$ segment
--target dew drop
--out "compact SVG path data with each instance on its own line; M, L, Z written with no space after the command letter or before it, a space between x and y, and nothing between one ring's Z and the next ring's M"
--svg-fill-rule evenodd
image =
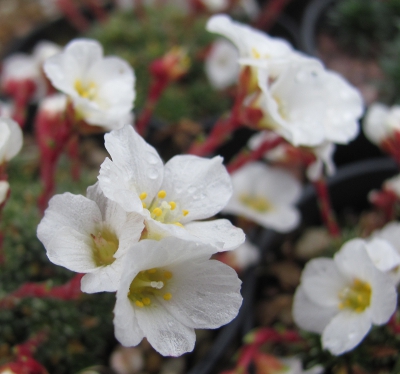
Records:
M147 172L147 176L151 179L156 179L158 176L158 172L156 168L149 168L149 170Z

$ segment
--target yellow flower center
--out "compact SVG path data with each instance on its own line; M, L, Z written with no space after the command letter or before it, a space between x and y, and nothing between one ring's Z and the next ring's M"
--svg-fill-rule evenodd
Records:
M92 247L94 260L97 266L110 265L115 261L114 255L117 250L119 245L119 241L117 237L114 233L107 229L103 229L102 231L97 233L96 235L92 234L91 235L93 242Z
M265 198L260 196L247 194L242 194L239 198L240 202L247 206L253 210L258 211L256 212L264 213L272 209L272 206L270 202Z
M362 281L358 279L355 279L352 286L346 287L340 292L339 297L341 301L339 305L340 310L345 308L353 310L359 313L363 312L370 305L372 290L370 284Z
M178 209L178 204L174 201L168 201L166 191L160 190L155 197L148 207L145 201L148 195L146 192L142 192L139 196L142 201L143 208L147 209L150 212L151 218L160 222L168 224L174 224L178 226L183 227L183 226L180 222L181 219L189 214L189 211L184 209Z
M93 81L87 84L83 84L81 80L77 79L75 82L74 87L75 89L81 97L86 98L90 100L92 100L95 98L97 91L96 85Z
M141 308L146 307L151 305L155 296L161 297L165 300L168 301L172 299L172 294L168 290L168 282L173 276L172 272L165 269L153 268L138 273L131 283L129 288L128 297L134 305Z

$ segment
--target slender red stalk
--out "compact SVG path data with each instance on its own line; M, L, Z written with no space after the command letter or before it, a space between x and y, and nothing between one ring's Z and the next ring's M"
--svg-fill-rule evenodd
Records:
M0 301L0 308L8 308L13 306L16 300L28 297L45 298L49 298L61 300L75 300L79 298L81 294L80 288L80 284L83 274L78 274L66 283L60 286L50 287L47 282L43 283L38 283L28 282L24 284L16 290L12 292L2 299Z
M387 138L380 144L381 148L391 156L400 167L400 133L399 131L395 131L392 136Z
M80 171L81 167L79 149L79 134L75 132L70 136L66 146L67 153L70 159L72 165L71 166L71 173L72 179L76 181L80 179Z
M333 211L331 205L328 188L324 179L320 179L320 180L313 182L315 188L317 193L318 198L318 202L321 215L321 217L329 232L332 237L339 237L341 233L338 225Z
M264 156L265 153L271 150L284 142L284 138L279 137L272 140L267 140L262 143L259 147L252 151L248 151L247 148L243 150L235 157L233 161L228 164L227 169L230 174L242 167L246 164L260 159Z

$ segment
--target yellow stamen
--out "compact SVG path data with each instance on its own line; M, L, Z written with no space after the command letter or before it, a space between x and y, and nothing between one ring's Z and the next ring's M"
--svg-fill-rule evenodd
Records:
M166 193L164 190L160 190L157 195L158 197L158 198L162 199L166 197L167 194Z
M144 308L144 303L138 300L136 300L135 303L135 305L142 308L143 306Z
M141 200L143 200L147 197L147 193L146 192L142 192L139 196Z
M171 210L174 210L176 207L176 203L174 201L170 201L169 203Z
M164 300L168 300L167 301L171 299L172 298L172 294L171 293L167 293L163 295Z
M142 205L144 209L147 207L146 203L144 202L142 202Z
M164 273L164 277L168 280L172 278L172 273L169 271L165 271Z
M352 285L344 288L339 295L340 301L339 305L339 309L343 309L347 308L359 313L363 312L370 305L372 290L370 284L355 278Z
M152 269L147 270L147 271L149 274L153 274L157 272L157 269L154 268Z
M252 53L254 57L254 58L258 59L262 58L261 57L260 53L256 50L257 49L253 47L252 49Z
M179 222L174 222L173 224L183 228L185 227Z
M158 217L162 215L162 211L161 209L157 207L157 209L156 207L153 211L153 214Z
M183 210L182 212L184 216L187 216L189 213L189 211L187 210Z
M151 304L151 302L150 298L146 297L142 299L143 304L147 306Z

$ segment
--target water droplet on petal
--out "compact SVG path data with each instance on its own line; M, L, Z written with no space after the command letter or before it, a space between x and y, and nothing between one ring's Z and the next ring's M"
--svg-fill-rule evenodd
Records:
M147 172L147 176L151 179L155 179L157 178L159 174L157 169L155 168L149 168L149 170Z
M146 160L147 160L149 164L153 165L157 165L155 164L159 163L159 158L153 153L148 151L146 154Z

